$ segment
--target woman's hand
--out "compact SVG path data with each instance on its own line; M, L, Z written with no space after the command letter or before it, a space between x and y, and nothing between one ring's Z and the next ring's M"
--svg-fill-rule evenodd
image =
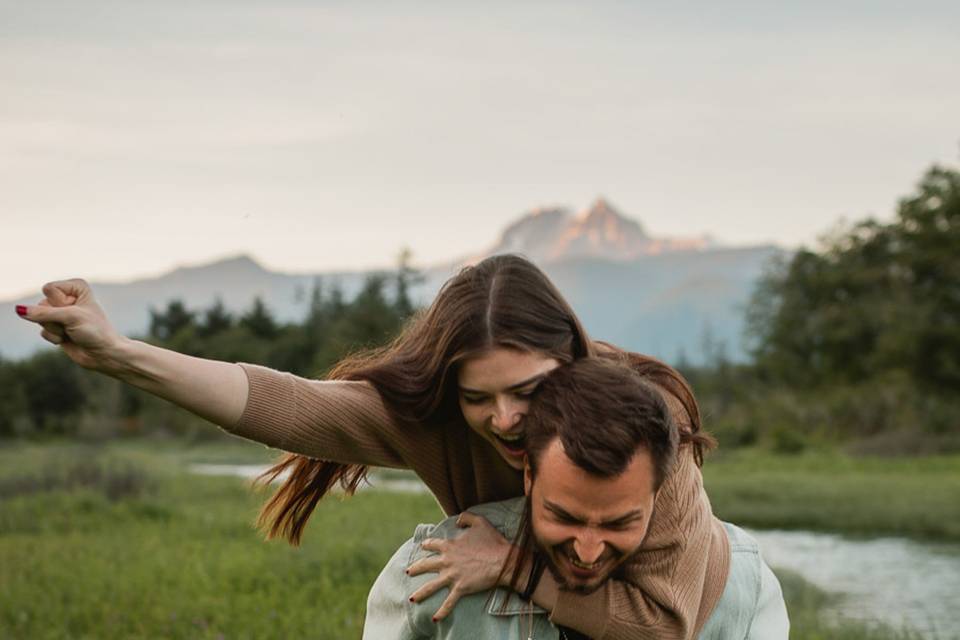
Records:
M84 368L107 371L113 362L112 354L124 338L113 328L102 309L95 300L88 284L80 278L48 283L42 288L45 298L36 305L16 309L19 315L42 326L41 337L51 343L59 346L75 362Z
M89 285L82 280L75 279L48 283L42 288L45 298L36 305L17 308L17 314L42 326L41 337L58 346L80 366L107 374L182 407L228 430L237 424L248 401L249 387L247 376L242 367L236 364L193 357L127 338L116 331L95 299Z
M503 568L509 557L512 546L485 518L465 511L458 518L457 525L469 529L455 539L428 539L422 543L422 548L439 554L413 562L406 571L411 577L424 573L439 573L438 577L419 588L411 597L411 601L418 602L428 597L443 587L449 588L449 594L433 617L434 621L439 621L448 615L460 597L496 587ZM503 573L509 576L509 570Z

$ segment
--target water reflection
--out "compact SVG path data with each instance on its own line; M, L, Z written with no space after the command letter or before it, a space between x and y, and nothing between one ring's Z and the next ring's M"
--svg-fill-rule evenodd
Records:
M898 538L850 539L836 535L798 531L774 531L750 531L759 540L764 557L771 566L791 569L822 589L846 594L832 606L832 615L864 621L881 621L899 629L907 627L931 637L950 637L960 631L960 545L924 543Z

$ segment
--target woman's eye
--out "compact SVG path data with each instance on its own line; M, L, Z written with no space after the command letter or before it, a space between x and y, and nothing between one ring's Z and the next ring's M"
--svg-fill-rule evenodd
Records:
M481 404L487 400L483 397L466 396L462 396L463 401L468 404L475 405Z

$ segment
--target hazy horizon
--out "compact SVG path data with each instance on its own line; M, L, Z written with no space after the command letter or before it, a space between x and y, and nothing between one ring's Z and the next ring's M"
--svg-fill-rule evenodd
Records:
M112 0L18 3L0 0L0 214L8 250L0 254L0 299L28 294L49 279L72 276L123 281L238 254L250 254L267 268L290 272L389 266L402 247L411 248L418 263L432 264L493 245L501 228L529 209L557 204L580 210L601 194L656 236L712 235L725 244L809 245L843 218L889 217L931 163L957 165L960 136L958 74L960 7L955 3L814 2L788 8L761 3L654 5L643 3L430 4L265 2L125 3Z

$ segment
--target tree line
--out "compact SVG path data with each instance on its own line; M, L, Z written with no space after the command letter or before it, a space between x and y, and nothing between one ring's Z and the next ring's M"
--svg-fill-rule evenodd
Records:
M804 248L772 266L756 287L747 310L746 337L752 358L745 364L730 363L716 347L706 368L683 367L701 401L707 420L724 444L768 443L783 451L796 451L822 443L842 443L875 453L930 452L960 449L960 172L936 165L925 173L913 193L900 200L894 220L884 224L871 218L838 228L824 237L817 248Z

